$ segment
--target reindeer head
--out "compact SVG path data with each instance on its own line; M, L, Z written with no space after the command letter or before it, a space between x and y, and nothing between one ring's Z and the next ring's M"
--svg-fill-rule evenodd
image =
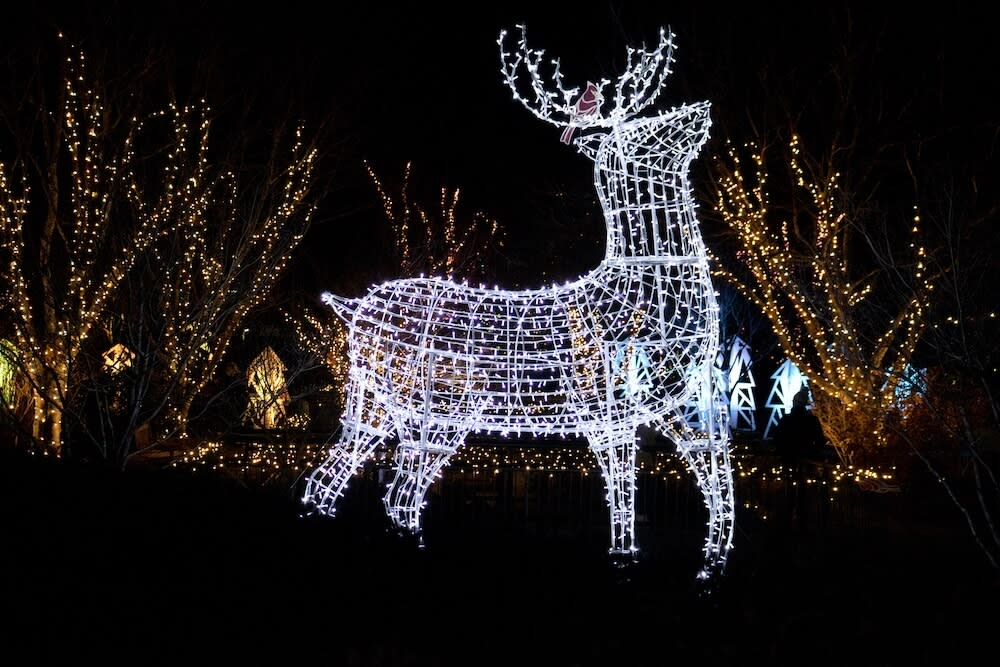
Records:
M614 81L602 78L598 83L588 82L587 90L581 95L579 86L567 88L564 82L559 57L545 61L545 51L527 48L525 25L518 25L520 35L515 52L508 52L505 47L507 30L500 31L498 42L500 48L501 72L515 99L540 119L557 126L570 129L610 128L637 116L656 100L673 63L673 34L661 27L658 47L652 50L628 48L626 71ZM522 68L528 75L526 85L521 78ZM564 132L564 139L567 143L568 132Z

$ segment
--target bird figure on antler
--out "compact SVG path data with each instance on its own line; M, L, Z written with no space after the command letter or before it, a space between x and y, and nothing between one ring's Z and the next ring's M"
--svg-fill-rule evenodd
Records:
M570 122L561 135L561 141L565 144L570 144L576 127L575 123L579 120L592 115L598 111L603 101L603 97L600 90L596 84L592 82L588 82L586 90L577 101L573 109Z

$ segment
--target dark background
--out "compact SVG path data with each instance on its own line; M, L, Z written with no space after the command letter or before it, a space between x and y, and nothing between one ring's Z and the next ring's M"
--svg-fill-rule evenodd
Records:
M440 187L461 188L465 210L483 210L498 219L507 233L499 275L512 288L573 277L599 261L605 232L592 187L590 162L557 140L561 129L542 123L513 101L499 74L498 30L528 24L529 43L561 58L568 82L578 84L622 71L626 44L655 43L659 26L669 26L677 36L676 64L660 108L705 99L713 103L714 134L691 173L697 187L703 182L704 169L727 137L741 143L757 132L769 134L785 128L791 115L807 144L825 150L836 131L857 141L860 163L848 172L886 167L884 193L903 202L898 207L908 215L913 194L904 160L916 160L934 178L976 179L981 196L996 197L997 70L993 13L973 2L901 10L851 2L782 5L637 2L574 3L310 3L292 0L264 5L217 2L42 2L10 9L3 23L3 54L48 47L54 28L63 29L90 53L105 52L122 63L153 50L177 61L175 86L182 95L187 79L205 82L210 103L222 113L236 109L268 122L293 114L330 122L332 141L326 163L334 186L303 247L293 288L309 291L352 284L343 274L375 274L371 246L380 246L378 200L363 168L365 159L387 183L400 181L405 163L412 160L416 198L433 207Z

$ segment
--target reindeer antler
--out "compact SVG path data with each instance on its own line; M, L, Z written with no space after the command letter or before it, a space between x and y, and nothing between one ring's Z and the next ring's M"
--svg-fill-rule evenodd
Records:
M583 118L575 114L575 100L580 92L580 87L565 88L560 60L556 57L549 62L551 69L548 75L555 90L550 89L543 79L545 49L532 49L527 46L525 25L517 25L520 32L516 53L505 51L506 30L501 30L498 40L500 50L501 72L515 99L540 119L557 126L565 127L571 124L583 128L600 126L607 127L637 114L654 102L671 70L674 48L672 32L661 28L658 47L650 51L628 47L626 70L614 84L614 106L606 113L597 112ZM519 70L523 67L529 76L530 93L522 94L518 88ZM601 79L597 86L604 100L603 91L611 83L610 79Z

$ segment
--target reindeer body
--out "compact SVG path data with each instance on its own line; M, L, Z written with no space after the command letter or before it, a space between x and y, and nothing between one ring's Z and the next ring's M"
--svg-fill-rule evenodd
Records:
M706 432L694 433L679 415L695 391L711 402L711 366L718 347L718 310L687 176L688 166L705 141L710 123L708 103L699 103L641 119L619 113L604 123L610 130L577 138L578 149L595 161L595 181L607 223L606 255L597 268L566 285L519 291L472 287L441 278L402 279L383 283L358 300L324 294L324 299L350 326L349 349L352 361L341 439L326 462L310 476L304 500L320 512L331 514L350 477L379 442L398 436L396 476L385 497L386 510L398 526L417 531L425 491L469 433L585 436L604 472L611 509L612 553L634 553L634 459L637 426L653 426L673 438L701 484L709 511L708 570L721 565L731 540L732 502L727 432L723 424L709 424ZM597 114L586 122L600 124Z

